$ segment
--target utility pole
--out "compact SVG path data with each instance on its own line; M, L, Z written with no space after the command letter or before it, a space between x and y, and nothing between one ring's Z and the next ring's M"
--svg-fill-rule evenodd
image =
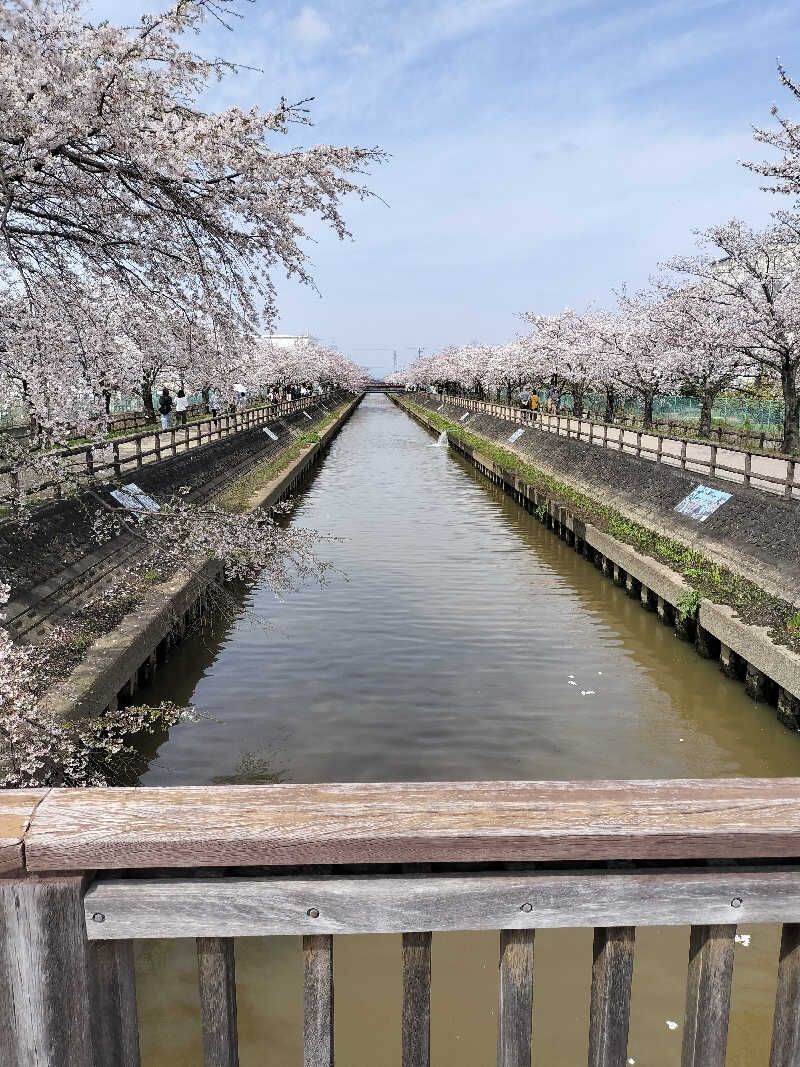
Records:
M396 375L398 369L397 364L397 351L393 349L393 371Z

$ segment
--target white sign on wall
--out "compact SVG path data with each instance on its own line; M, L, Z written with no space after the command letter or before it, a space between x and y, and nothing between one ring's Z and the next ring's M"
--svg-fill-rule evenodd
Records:
M464 421L468 418L470 413L468 412L466 413L460 417L460 421Z
M524 433L524 429L520 428L510 435L508 439L509 442L512 443L518 440Z
M267 427L263 428L264 433L268 435L272 440L277 441L278 437L272 430Z
M136 510L159 511L161 506L152 498L148 495L135 483L130 483L125 485L119 490L112 491L110 495L127 508Z
M698 485L695 489L682 500L674 509L680 513L700 522L704 522L723 504L731 498L731 494L714 488L702 485Z

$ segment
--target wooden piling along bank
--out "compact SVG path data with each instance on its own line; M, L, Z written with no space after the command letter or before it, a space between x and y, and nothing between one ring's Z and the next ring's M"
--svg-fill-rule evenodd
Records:
M140 938L196 937L205 1065L237 1064L236 937L300 935L304 951L305 1067L333 1067L335 1046L333 952L339 934L385 932L402 933L397 960L403 983L402 1019L397 1041L404 1067L429 1067L431 984L438 981L430 946L440 930L498 930L498 1067L531 1067L536 928L594 928L587 1049L589 1067L621 1067L626 1061L636 926L691 926L681 1067L724 1067L735 939L738 923L784 923L777 968L771 1067L795 1067L800 1060L800 878L800 857L800 779L734 779L713 781L406 783L10 791L0 796L0 1005L0 1062L11 1067L137 1067L139 1054L133 943Z
M741 681L752 699L775 705L779 720L790 729L800 732L800 656L789 648L775 644L766 629L742 622L732 608L701 597L696 610L684 615L680 608L681 602L694 591L681 575L580 518L569 507L546 491L530 485L519 475L457 439L449 439L449 446L495 484L499 486L564 541L600 569L611 580L641 602L643 609L653 612L663 624L673 627L678 637L693 644L703 658L718 659L722 670L728 677ZM433 420L406 407L402 401L390 398L418 423L431 432L438 434L440 430Z

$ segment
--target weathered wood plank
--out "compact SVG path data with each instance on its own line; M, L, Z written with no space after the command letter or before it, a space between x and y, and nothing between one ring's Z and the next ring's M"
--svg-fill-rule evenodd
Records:
M500 930L499 996L497 1056L498 1067L531 1067L534 947L534 930Z
M430 1000L432 936L430 932L409 932L403 934L402 947L403 979L402 1028L402 1067L430 1067Z
M619 927L598 927L594 931L588 1067L624 1067L627 1057L631 988L634 956L635 926Z
M169 866L387 862L607 859L782 856L800 853L800 779L735 779L638 782L510 782L346 784L91 790L52 790L42 801L25 841L28 870Z
M800 922L800 867L767 866L760 868L671 869L546 871L507 873L473 873L323 877L288 877L98 880L86 895L85 908L89 939L173 937L399 932L443 930L721 924L733 918L742 922Z
M691 927L686 1007L683 1037L681 1067L725 1067L731 988L733 974L735 925L705 925Z
M54 877L0 880L0 1063L28 1067L63 1067L67 1064L93 1065L87 939L82 905L83 887L82 877Z
M94 941L89 946L90 980L92 1003L92 1028L96 1067L139 1067L140 1057L133 946L132 941Z
M48 789L30 789L26 790L0 790L0 872L6 873L23 870L23 840L33 814L37 806L47 794Z
M783 928L780 950L771 1052L769 1067L796 1067L800 1062L800 923L786 923Z
M334 984L333 961L333 936L307 936L303 938L304 964L304 1067L334 1067Z
M239 1067L234 943L232 938L212 937L198 937L197 942L198 972L201 1010L204 1067Z

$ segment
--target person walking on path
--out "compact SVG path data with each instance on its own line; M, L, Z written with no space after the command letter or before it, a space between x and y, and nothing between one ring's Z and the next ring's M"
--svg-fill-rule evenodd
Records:
M177 394L175 404L175 408L177 415L177 425L186 425L187 421L187 416L188 400L183 389L180 389Z
M162 391L159 403L159 411L161 418L162 429L172 429L174 425L173 404L172 398L166 385Z
M532 414L532 420L535 421L537 417L539 406L539 402L540 404L538 393L533 392L530 398L530 407Z
M531 390L527 385L518 392L518 400L520 408L526 408L529 406L531 395Z

